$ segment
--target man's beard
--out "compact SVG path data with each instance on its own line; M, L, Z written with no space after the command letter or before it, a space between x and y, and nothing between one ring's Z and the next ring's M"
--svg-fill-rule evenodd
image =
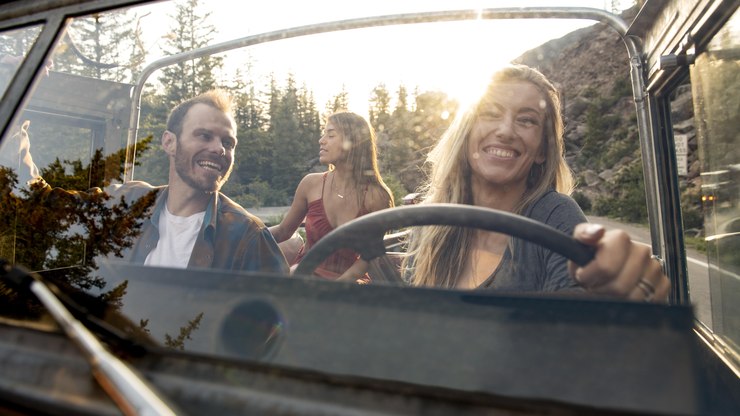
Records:
M175 160L175 168L177 173L186 184L195 189L208 193L213 193L219 191L223 185L228 179L233 168L233 163L226 172L221 175L219 179L213 180L205 178L206 179L196 179L192 173L192 159L182 153L181 153L179 146L176 151Z

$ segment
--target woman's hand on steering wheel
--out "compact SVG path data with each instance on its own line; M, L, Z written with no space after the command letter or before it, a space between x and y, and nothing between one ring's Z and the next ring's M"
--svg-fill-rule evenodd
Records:
M578 266L569 260L569 269L571 274L584 288L593 293L624 298L632 300L652 302L667 302L670 289L670 283L659 262L653 257L650 247L632 241L627 233L621 230L607 230L599 224L583 223L576 226L573 235L575 239L585 244L596 248L594 259L585 266Z

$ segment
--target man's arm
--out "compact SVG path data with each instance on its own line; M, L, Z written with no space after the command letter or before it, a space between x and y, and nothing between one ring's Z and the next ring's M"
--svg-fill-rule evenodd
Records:
M268 228L265 227L255 234L243 256L241 269L247 271L253 271L277 273L287 275L289 274L289 268L285 257Z

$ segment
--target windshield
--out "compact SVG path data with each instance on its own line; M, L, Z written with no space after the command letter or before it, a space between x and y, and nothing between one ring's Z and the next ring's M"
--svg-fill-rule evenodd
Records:
M350 242L321 273L290 274L312 244L312 231L329 231L360 216L422 201L430 171L427 156L456 118L481 96L493 71L510 63L524 64L545 74L559 91L565 123L563 153L574 174L573 211L603 223L619 217L634 237L649 245L646 217L642 164L631 89L628 53L616 30L590 19L490 19L483 14L480 2L424 2L423 10L406 2L378 2L350 8L312 2L265 2L235 10L231 1L162 2L73 18L53 51L47 72L37 74L35 85L2 141L3 217L0 256L42 274L91 311L152 345L221 358L261 361L331 373L387 378L425 382L475 391L490 385L480 380L399 369L402 363L390 361L377 368L365 365L351 347L364 341L351 331L357 325L376 325L383 339L406 351L416 348L401 341L408 331L432 340L453 334L463 340L471 322L484 319L480 308L497 301L473 299L462 285L446 290L414 287L416 270L403 257L405 240L388 239L384 247L402 256L383 255L348 279L343 273L358 262ZM523 283L487 275L471 286L512 294L521 302L533 301L523 293L548 292L549 300L573 297L588 307L590 301L561 263L562 282L531 280ZM445 15L437 22L414 22L407 16L368 28L356 20L335 24L330 32L310 26L326 21L466 8L470 12ZM45 316L36 301L2 286L1 314L7 318L37 321ZM0 33L3 55L22 60L37 27ZM351 153L345 142L354 130L371 133L375 149L341 164L334 154ZM513 253L536 257L541 252L501 239L502 260L514 264ZM528 152L527 148L505 147L481 152L504 160ZM319 222L291 210L298 200L307 200L306 212L324 212ZM480 117L498 117L485 111L506 107L496 101L478 107ZM337 172L354 171L363 179L356 188ZM522 130L534 123L531 116L518 114L515 127ZM575 1L568 5L603 9L604 1ZM633 16L638 9L612 3L615 12ZM513 334L534 343L544 332ZM450 329L447 335L430 332L441 322ZM518 302L505 303L506 313L516 315ZM405 227L386 227L389 235L405 231ZM576 313L565 311L562 322L576 319ZM326 214L341 206L352 206L336 215ZM220 93L228 95L233 103L223 105ZM408 324L383 328L384 321ZM538 114L539 104L523 106ZM383 273L390 268L398 271L392 278ZM362 242L370 234L351 237ZM350 346L337 354L336 345Z

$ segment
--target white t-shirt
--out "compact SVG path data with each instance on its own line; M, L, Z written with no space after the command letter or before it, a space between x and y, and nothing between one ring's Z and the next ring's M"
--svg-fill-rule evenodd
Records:
M165 203L163 209L160 214L158 227L159 229L159 239L157 245L148 255L144 265L181 268L186 268L188 264L198 234L203 222L205 215L205 211L186 217L177 216L170 213Z

